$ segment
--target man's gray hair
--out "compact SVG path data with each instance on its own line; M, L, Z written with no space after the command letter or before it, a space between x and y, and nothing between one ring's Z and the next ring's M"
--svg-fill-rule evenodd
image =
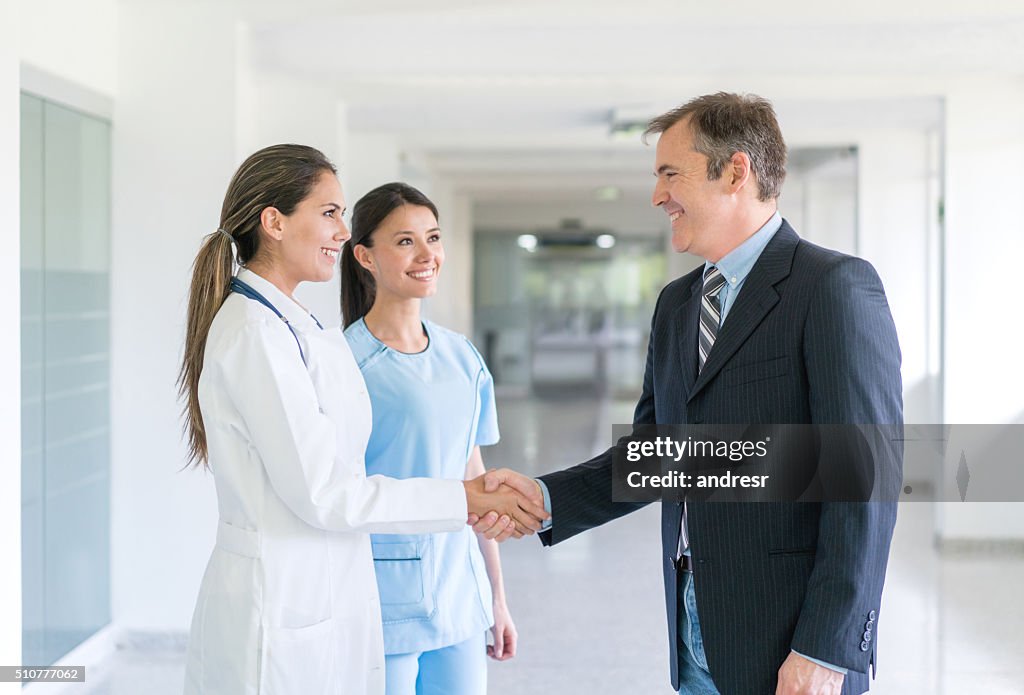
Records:
M786 174L785 169L787 150L773 107L769 101L759 96L720 92L698 97L681 106L651 120L642 137L645 144L649 135L664 132L686 118L694 140L695 150L708 157L707 174L708 180L719 180L726 165L737 151L748 155L758 186L758 197L763 203L778 198Z

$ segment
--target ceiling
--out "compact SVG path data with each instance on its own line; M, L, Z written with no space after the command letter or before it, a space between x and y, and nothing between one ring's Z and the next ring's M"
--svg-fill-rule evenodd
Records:
M865 124L920 128L938 127L942 119L942 84L952 76L1024 73L1024 2L930 0L865 0L840 9L809 1L705 3L688 0L618 3L602 1L518 2L435 0L426 3L394 0L335 2L308 0L287 6L263 1L242 3L251 30L252 66L257 72L329 89L346 105L348 126L354 131L393 132L402 147L478 199L492 195L579 199L606 185L618 186L626 199L647 203L654 150L634 137L618 141L609 136L611 114L618 111L649 118L698 94L721 90L754 92L773 99L790 146L854 144L850 138L821 143L819 130L854 133Z

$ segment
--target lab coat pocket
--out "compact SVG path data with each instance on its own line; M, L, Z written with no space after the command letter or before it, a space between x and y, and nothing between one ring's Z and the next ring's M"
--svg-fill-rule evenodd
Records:
M435 610L433 571L433 542L430 535L386 535L372 537L374 564L381 601L382 619L384 623L431 619Z
M262 638L260 680L260 695L272 695L324 692L334 686L337 673L337 661L342 650L335 638L335 620L331 618L306 627L296 628L283 628L264 625Z

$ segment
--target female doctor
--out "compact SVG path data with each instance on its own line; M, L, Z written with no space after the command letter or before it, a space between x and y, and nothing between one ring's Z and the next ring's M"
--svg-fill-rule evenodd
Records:
M483 360L468 338L421 318L421 299L434 295L445 255L436 207L421 191L402 183L388 183L369 192L353 206L353 238L342 254L342 303L346 336L365 379L373 408L373 429L366 453L367 471L402 478L426 476L440 480L472 479L485 472L479 447L499 441L492 378ZM497 543L475 535L468 526L461 533L371 537L382 610L386 659L386 690L388 695L483 695L486 691L486 653L501 661L515 656L517 634L506 604ZM486 647L486 630L492 630L494 646Z
M402 480L366 475L363 458L371 423L370 404L360 372L340 330L327 330L292 297L299 282L330 280L341 245L350 235L341 217L346 207L334 167L318 150L298 145L279 145L260 150L245 161L233 177L224 200L218 231L206 238L193 266L186 341L180 377L191 462L208 466L214 475L220 516L214 548L198 594L187 655L185 694L384 693L384 662L379 603L368 533L409 533L462 530L469 513L492 510L513 520L501 535L538 528L543 512L510 494L488 498L480 481ZM241 270L232 278L234 252Z

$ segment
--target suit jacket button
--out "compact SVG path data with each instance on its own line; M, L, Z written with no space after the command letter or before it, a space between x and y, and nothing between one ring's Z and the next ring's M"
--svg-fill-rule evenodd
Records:
M864 641L869 643L872 639L872 635L871 631L865 631L862 636Z
M869 631L873 629L874 624L874 620L868 620L865 624L865 629Z
M872 610L871 610L868 616L869 620L874 621L876 618L876 611Z
M862 641L860 645L860 649L862 652L866 652L869 650L870 646L868 642L866 641Z

